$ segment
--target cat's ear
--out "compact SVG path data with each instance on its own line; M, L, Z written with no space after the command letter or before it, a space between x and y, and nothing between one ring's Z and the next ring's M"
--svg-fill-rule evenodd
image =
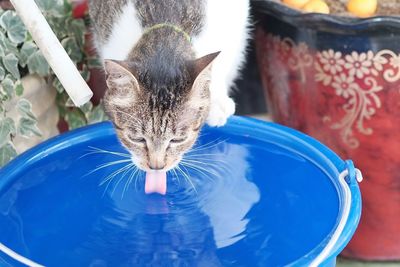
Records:
M204 119L199 111L208 109L210 92L209 91L209 84L211 76L211 69L212 63L216 58L220 52L216 52L202 57L191 62L192 66L192 76L193 82L192 86L187 103L187 108L185 113L183 116L183 120L187 119L191 121L194 117L198 117L196 124L192 128L199 128Z
M123 106L127 106L132 104L139 90L139 85L138 81L132 72L128 68L126 63L121 61L109 60L104 60L104 66L106 74L106 81L108 88L107 94L109 100L116 105Z
M106 73L106 81L108 86L112 88L116 87L131 86L135 87L135 88L139 86L138 82L136 78L132 73L132 72L128 70L127 64L121 61L109 60L105 59L107 60L104 60L104 65Z
M204 56L193 61L193 70L192 72L193 84L195 83L197 79L201 79L204 73L210 70L211 68L212 63L220 53L221 52L216 52Z
M191 97L195 99L198 98L203 98L204 94L208 94L208 85L210 81L211 77L211 67L213 62L221 52L215 52L202 57L197 59L193 61L193 68L192 75L193 83L191 93Z

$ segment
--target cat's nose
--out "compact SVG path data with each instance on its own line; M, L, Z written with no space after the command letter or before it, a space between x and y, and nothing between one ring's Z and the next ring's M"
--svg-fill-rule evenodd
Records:
M152 170L161 170L165 168L165 164L149 164L149 168Z

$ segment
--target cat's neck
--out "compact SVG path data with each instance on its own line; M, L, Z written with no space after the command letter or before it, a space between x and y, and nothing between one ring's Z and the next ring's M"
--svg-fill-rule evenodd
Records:
M166 22L162 23L159 23L147 28L147 29L144 30L143 35L149 34L150 33L155 30L157 30L163 28L168 28L173 30L177 33L182 34L186 40L190 43L191 41L191 36L181 27L177 25Z
M163 23L161 24L156 24L146 29L143 33L140 39L132 50L131 54L129 56L130 59L144 59L155 56L163 56L168 58L168 54L172 54L178 58L183 58L190 59L194 57L194 53L192 50L192 45L189 34L185 32L177 25Z

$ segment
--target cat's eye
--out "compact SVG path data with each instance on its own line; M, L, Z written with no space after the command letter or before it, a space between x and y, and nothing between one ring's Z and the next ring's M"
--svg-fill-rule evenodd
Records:
M175 138L170 140L170 143L175 144L179 144L184 142L187 138L188 137L183 137L181 138Z
M142 137L130 137L129 135L129 138L133 143L144 144L146 143L146 139Z

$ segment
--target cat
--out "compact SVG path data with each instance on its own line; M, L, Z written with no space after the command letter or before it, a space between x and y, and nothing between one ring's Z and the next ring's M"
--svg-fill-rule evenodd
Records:
M146 192L155 191L165 193L166 172L177 166L185 153L193 146L204 123L214 126L223 126L235 110L235 103L229 96L229 90L238 74L244 60L250 26L249 13L249 0L149 0L145 1L133 0L89 0L89 13L91 17L95 46L103 64L106 75L107 89L104 98L105 110L115 127L119 139L132 155L132 159L137 167L147 172L146 181Z

